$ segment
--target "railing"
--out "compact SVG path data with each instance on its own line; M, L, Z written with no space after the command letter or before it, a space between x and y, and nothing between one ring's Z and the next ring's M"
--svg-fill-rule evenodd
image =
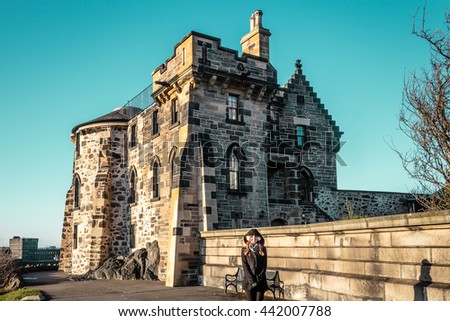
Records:
M138 94L127 102L123 107L134 107L142 109L145 109L150 106L154 102L151 96L152 92L152 84L151 84L145 88Z

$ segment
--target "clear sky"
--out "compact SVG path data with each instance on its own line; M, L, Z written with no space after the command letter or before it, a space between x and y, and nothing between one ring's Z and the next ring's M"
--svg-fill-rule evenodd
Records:
M235 0L218 1L80 0L0 0L0 151L0 246L8 245L8 239L15 236L40 238L39 246L60 245L66 191L71 185L74 147L70 140L70 132L75 125L103 115L124 104L152 82L151 73L173 53L173 46L192 30L222 38L222 46L241 51L240 40L249 30L249 17L257 9L263 10L263 25L271 31L271 62L278 71L278 83L285 84L294 72L295 59L301 59L304 73L344 134L341 139L347 142L340 153L347 166L338 166L338 188L344 189L408 192L415 186L405 173L398 157L385 142L392 138L400 150L408 150L412 145L397 128L404 79L409 71L428 65L429 49L425 42L411 35L412 24L417 8L423 6L424 0L344 0L276 0L271 1ZM431 29L442 27L448 0L427 0L427 22Z

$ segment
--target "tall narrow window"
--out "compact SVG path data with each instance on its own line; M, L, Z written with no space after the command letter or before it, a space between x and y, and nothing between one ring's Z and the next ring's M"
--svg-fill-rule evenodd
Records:
M137 143L136 140L136 125L132 125L131 129L130 146L131 147L135 147Z
M157 161L154 162L153 171L153 179L152 183L153 187L153 198L158 198L159 196L159 165Z
M155 135L159 132L158 115L158 110L155 110L152 115L152 134Z
M80 132L77 132L76 136L75 149L75 155L78 156L80 155Z
M80 204L80 182L78 176L76 176L74 180L74 208L79 208Z
M171 123L173 124L178 123L179 119L179 104L178 99L173 99L171 105Z
M170 162L170 191L172 190L174 177L175 171L175 157L174 154Z
M135 248L136 246L136 225L134 224L131 225L130 234L130 248Z
M129 200L130 204L134 204L136 201L136 174L134 169L132 169L130 175L130 196Z
M297 126L297 146L301 147L305 142L306 144L306 130L305 126Z
M239 120L238 117L238 103L239 101L238 96L230 95L229 95L227 99L227 119L232 120Z
M182 65L185 65L186 63L186 48L183 48L182 51Z
M170 185L169 193L170 197L172 193L172 189L174 186L174 181L177 168L176 167L176 158L177 148L175 147L173 147L169 155L170 176Z
M239 188L239 160L237 156L235 151L233 151L230 156L229 173L229 184L230 182L229 188L232 190L238 190Z
M73 249L77 249L78 247L78 225L74 225L73 230Z
M304 201L312 202L313 200L313 177L310 171L305 168L303 168L300 173L299 193L300 199Z

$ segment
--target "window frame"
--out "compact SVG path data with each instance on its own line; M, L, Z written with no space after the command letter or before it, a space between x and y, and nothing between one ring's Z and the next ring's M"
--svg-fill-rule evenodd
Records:
M228 121L235 122L241 122L239 110L240 97L236 94L228 94L228 96L226 100L226 118ZM235 104L231 105L233 99L235 99ZM234 113L234 117L232 117L233 115Z
M132 249L136 248L136 224L131 224L130 229L130 248Z
M130 192L130 196L129 203L132 205L136 203L137 195L136 196L137 190L136 192L137 180L137 174L134 168L132 168L130 172L129 188Z
M131 125L130 142L130 148L133 148L137 146L137 128L136 124L132 124L134 125Z
M159 129L158 114L158 110L154 110L152 114L152 135L155 135L159 134Z
M81 142L80 140L81 136L79 130L76 134L75 140L76 138L75 145L75 156L77 157L81 155Z
M298 147L302 147L307 141L307 130L306 126L302 125L297 125L296 128L296 146ZM299 135L299 131L301 128L302 134L303 135ZM301 145L300 142L300 138L301 140Z
M179 124L179 115L180 107L178 98L174 98L171 102L171 123L172 125L177 124Z
M80 191L81 183L79 178L77 174L74 179L74 199L73 203L74 209L79 209L80 205Z
M230 191L239 191L240 189L239 178L240 180L239 169L240 169L239 162L240 164L239 158L235 150L233 150L230 155L229 162L229 184L228 186Z
M73 229L73 242L72 247L74 250L78 249L78 230L79 224L74 224Z
M158 161L155 160L153 164L152 173L152 185L153 199L159 199L160 195L160 174L159 170L160 166L158 162Z

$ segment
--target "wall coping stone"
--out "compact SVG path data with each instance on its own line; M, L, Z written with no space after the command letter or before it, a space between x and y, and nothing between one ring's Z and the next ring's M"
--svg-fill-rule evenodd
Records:
M417 213L402 214L376 217L347 220L301 225L291 225L272 227L257 227L261 234L273 236L280 235L294 235L312 233L335 232L345 232L353 230L363 230L372 229L405 227L407 229L411 229L411 226L416 226L444 224L450 224L450 210L444 210L444 211ZM202 231L200 236L206 239L220 237L243 237L248 230L248 229L233 229L209 231Z

